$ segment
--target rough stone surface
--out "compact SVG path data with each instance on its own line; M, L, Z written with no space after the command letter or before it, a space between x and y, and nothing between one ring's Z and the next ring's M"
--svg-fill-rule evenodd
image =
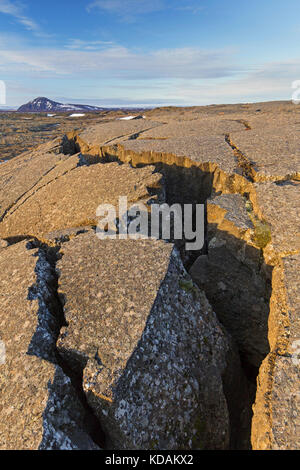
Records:
M208 206L208 223L217 223L221 230L224 224L224 230L228 230L229 224L233 227L236 227L242 231L246 232L250 229L253 229L253 225L246 208L247 206L246 201L240 194L223 194L223 195L210 198L207 202Z
M0 249L6 248L8 246L8 242L4 240L0 239Z
M245 128L243 124L237 120L220 118L218 120L214 117L205 116L189 121L172 121L167 124L157 126L141 134L138 138L138 140L147 140L164 139L168 140L173 138L184 137L210 136L219 135L223 141L224 140L224 136L231 132L243 131Z
M126 165L120 165L116 163L102 164L97 165L81 166L56 178L40 187L26 197L14 210L7 214L0 226L0 233L2 238L14 237L20 235L41 236L54 230L89 225L97 225L96 211L99 205L108 203L118 207L119 201L119 196L127 196L129 207L133 202L140 201L148 202L151 198L148 188L159 188L161 175L153 173L154 168L150 167L135 170Z
M293 450L300 448L300 394L299 390L300 374L300 283L299 279L300 255L283 258L282 263L274 269L273 282L273 298L271 302L271 310L269 324L269 333L271 352L264 361L260 370L258 381L259 386L254 409L254 416L252 426L252 440L253 448L261 450L273 449L278 450L288 449Z
M272 239L270 249L278 255L283 256L296 253L300 251L300 213L298 200L300 200L300 182L290 181L283 183L264 183L255 185L256 194L252 199L258 214L267 221L271 225Z
M73 368L78 361L85 367L83 376L84 388L90 403L105 429L111 447L119 449L155 449L204 448L223 449L229 445L229 417L221 378L227 366L226 355L231 349L230 343L220 326L203 293L195 287L189 291L184 288L186 274L176 250L169 244L151 240L101 241L91 234L82 234L64 245L62 259L58 262L60 294L64 296L64 309L68 326L62 330L58 342L58 348Z
M60 154L49 153L38 151L24 154L11 160L0 166L0 185L1 189L0 194L0 220L2 219L6 212L26 193L32 189L37 183L60 163L66 159L66 155Z
M147 152L165 153L180 156L187 157L196 162L205 163L214 163L225 172L230 173L228 174L235 172L237 166L235 157L232 150L221 136L214 135L202 136L176 137L166 140L132 140L121 142L124 148L138 153Z
M207 241L201 253L181 255L199 285L205 289L212 307L237 343L251 393L256 394L251 439L253 449L299 449L299 259L299 106L285 102L183 108L169 107L145 111L146 118L133 121L116 121L116 113L76 121L77 129L63 138L51 141L0 165L0 405L1 411L0 448L93 448L89 420L77 399L79 390L74 377L83 375L83 385L89 401L106 429L109 446L121 448L225 448L244 448L248 427L243 399L244 393L235 348L218 323L202 292L186 277L176 251L162 242L132 240L120 243L99 242L94 233L95 211L100 202L116 203L118 195L129 195L129 201L147 201L158 193L162 201L184 203L207 202ZM56 259L49 256L60 251L61 288L70 325L60 333L59 347L72 369L60 358L58 366L55 344L62 322L62 299L57 296ZM0 144L6 155L28 147L28 138L19 142L21 134L15 133L15 143L11 148L12 129ZM21 240L31 235L38 237L29 251ZM254 380L259 367L257 390ZM88 127L87 122L99 123Z
M300 157L299 134L300 126L296 129L288 125L278 127L262 124L259 129L249 130L249 132L233 132L230 136L233 143L243 154L249 161L255 173L255 181L272 181L295 178L300 178Z
M140 120L120 121L113 121L108 123L98 124L87 129L78 135L85 142L93 146L98 145L105 145L116 141L125 139L139 135L145 131L161 125L161 124L157 122L153 122L149 120L139 119Z
M49 299L49 265L39 257L37 250L27 250L26 241L0 251L0 328L1 340L5 346L5 357L0 364L0 407L1 413L0 436L0 449L7 450L60 449L97 448L84 429L86 413L77 397L70 380L58 365L45 359L53 358L52 349L56 339L55 319L49 318L51 314L47 306ZM36 267L38 259L43 266Z

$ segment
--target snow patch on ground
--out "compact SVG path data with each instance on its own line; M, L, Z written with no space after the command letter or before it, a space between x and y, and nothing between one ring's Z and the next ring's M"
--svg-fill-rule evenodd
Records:
M140 118L140 116L136 115L135 116L131 115L132 116L121 117L123 118L117 118L117 120L126 120L124 121L132 120L138 118ZM143 116L141 117L144 119L147 117Z
M117 120L131 120L136 118L138 116L125 116L127 117L117 118Z

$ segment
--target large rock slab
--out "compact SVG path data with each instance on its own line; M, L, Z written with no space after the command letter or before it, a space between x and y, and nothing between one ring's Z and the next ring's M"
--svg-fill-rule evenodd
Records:
M280 264L275 267L273 274L273 295L271 301L271 309L269 325L269 337L271 352L264 361L259 373L257 394L254 409L254 415L252 427L252 444L254 449L263 450L293 450L300 449L300 395L299 391L300 375L300 283L299 279L300 259L299 254L289 257L283 258Z
M255 191L251 196L254 207L256 212L261 219L265 219L269 224L271 231L271 242L267 248L268 255L271 257L273 253L280 256L299 253L300 247L300 227L299 206L298 202L300 199L300 182L292 181L287 181L282 183L267 183L255 184Z
M236 240L237 242L241 240L250 241L254 229L253 222L247 210L247 200L239 194L223 194L218 196L215 195L207 200L207 219L210 238L216 235L217 231L222 232L223 236L227 233L227 241L229 246L231 240ZM233 241L233 249L236 249Z
M131 151L137 153L154 153L159 154L164 153L169 156L186 157L193 161L203 164L215 164L223 171L229 174L234 173L237 167L237 163L233 151L222 136L214 135L178 137L165 140L130 140L122 142L123 148L127 151ZM170 157L170 164L176 164L176 161L172 162Z
M69 449L96 449L97 447L87 433L88 425L85 430L87 414L76 393L70 379L55 362L54 347L58 332L59 321L53 314L51 303L51 288L52 276L51 269L43 255L36 250L28 250L24 242L0 250L0 337L5 354L2 352L0 366L0 407L1 413L0 436L0 450Z
M129 205L137 201L148 202L151 198L149 188L159 188L161 177L158 173L153 174L154 168L150 167L138 169L133 169L128 165L120 165L116 163L100 164L95 165L75 167L71 171L67 171L37 187L34 191L28 194L4 219L0 226L0 238L6 238L20 236L42 236L55 230L90 225L97 225L96 211L99 205L108 203L118 207L119 201L119 196L127 196Z
M189 281L178 254L171 244L153 240L98 240L94 234L87 233L79 235L63 245L62 258L58 263L59 276L59 293L64 299L64 309L68 326L62 329L58 342L59 351L73 368L83 368L83 386L88 399L106 432L109 447L119 449L223 449L229 446L229 414L223 390L222 378L227 368L227 358L235 370L239 370L238 360L228 337L220 326L203 292L199 290Z
M175 120L163 125L155 127L142 133L138 138L138 140L158 140L163 139L169 140L174 138L192 136L200 136L204 137L211 136L219 136L224 137L231 132L245 131L245 127L241 121L237 119L237 120L219 117L220 118L205 116L202 118L194 119L190 121L184 121L180 119L176 121Z
M143 133L148 130L161 125L160 123L146 119L140 119L136 120L118 120L91 126L79 134L79 140L81 140L92 146L101 145L105 145L109 143L134 137Z
M145 115L150 119L163 122L186 121L190 121L201 118L214 117L216 120L221 118L250 120L251 124L254 119L259 119L258 127L260 127L262 122L266 125L267 123L272 122L272 124L280 126L282 122L285 122L287 117L292 117L297 123L299 115L298 107L294 105L291 101L276 101L272 102L251 103L239 104L214 105L202 106L195 106L186 108L178 107L163 107L145 111Z
M261 122L259 128L252 129L247 132L234 132L230 134L231 141L246 158L249 162L253 170L255 181L272 181L295 178L300 178L300 163L299 126L291 126L289 122L282 126L266 124Z
M58 144L54 142L49 148L45 148L23 154L11 160L0 166L0 222L8 210L25 194L37 185L44 176L45 176L58 165L69 158L62 154L49 151L54 146Z

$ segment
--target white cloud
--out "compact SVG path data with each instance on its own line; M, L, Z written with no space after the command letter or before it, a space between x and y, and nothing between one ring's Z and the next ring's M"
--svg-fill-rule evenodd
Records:
M221 50L217 51L208 51L196 48L163 49L147 53L137 52L118 45L104 45L98 50L92 50L101 44L74 41L69 49L52 49L36 48L22 49L5 47L0 50L0 70L15 70L17 65L19 71L40 72L48 71L56 75L73 75L82 76L114 78L120 78L130 80L142 79L146 80L160 78L182 78L193 79L213 78L231 76L236 70L232 62L232 54L228 51Z
M150 13L164 9L166 6L164 0L104 0L96 0L91 3L87 6L88 11L97 8L104 11L121 16L133 16Z
M2 13L9 14L15 16L17 16L20 12L20 8L18 7L9 0L0 0L0 12Z
M292 98L292 83L296 78L300 79L300 59L296 59L284 62L268 63L263 64L255 69L244 73L240 76L216 80L203 81L200 83L194 80L187 81L183 81L170 89L169 99L175 98L186 104L200 104L227 103L265 101L279 100L283 99L288 100Z
M12 16L28 30L35 32L39 32L39 28L35 21L28 17L23 14L23 7L14 3L9 0L0 0L0 13L7 14Z
M199 5L199 0L174 0L170 1L166 0L95 0L87 5L87 11L90 11L94 9L97 9L101 11L115 15L121 19L121 20L131 22L136 20L139 16L157 12L164 10L179 10L187 13L196 14L202 11L205 7Z
M101 49L108 46L112 46L114 43L110 41L89 41L78 39L70 39L66 45L65 48L73 50L82 50L93 51Z
M38 85L41 91L47 82L52 91L57 90L60 94L71 93L75 96L72 86L79 86L82 94L79 98L103 98L112 102L147 103L201 104L280 99L290 99L292 92L291 85L293 81L300 79L300 58L287 61L267 63L245 69L238 67L235 51L225 50L206 50L194 48L161 49L150 52L141 52L110 43L75 39L70 39L65 48L56 48L28 47L21 38L0 34L0 79L21 77L20 82L27 80L29 84L33 79ZM50 83L42 80L51 78ZM47 96L47 89L42 93Z

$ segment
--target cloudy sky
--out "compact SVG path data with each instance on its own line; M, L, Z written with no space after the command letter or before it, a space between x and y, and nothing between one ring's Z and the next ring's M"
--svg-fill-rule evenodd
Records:
M44 96L64 102L81 102L106 106L117 105L185 105L242 102L281 99L291 99L293 81L300 80L300 0L75 0L0 0L0 79L5 81L7 89L7 105L14 106L22 104L38 96Z

